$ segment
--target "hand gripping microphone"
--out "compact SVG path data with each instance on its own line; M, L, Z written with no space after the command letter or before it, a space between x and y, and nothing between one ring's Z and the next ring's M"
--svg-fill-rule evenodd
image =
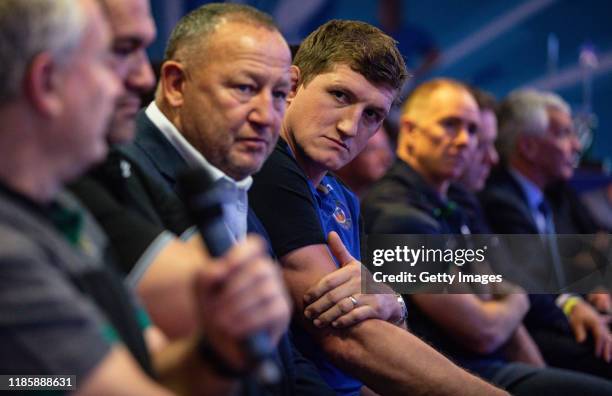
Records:
M187 207L204 241L208 250L213 257L220 257L233 246L233 239L228 228L223 220L223 212L222 203L227 200L219 189L215 187L213 179L205 169L189 169L181 174L178 180ZM262 331L250 336L245 340L244 347L249 359L254 363L256 376L261 383L267 385L277 384L280 380L280 371L273 358L275 348L266 332Z

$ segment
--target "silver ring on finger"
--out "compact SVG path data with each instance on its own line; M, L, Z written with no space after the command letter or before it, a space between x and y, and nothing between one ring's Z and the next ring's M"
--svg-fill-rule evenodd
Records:
M350 296L349 297L349 298L353 305L353 308L357 306L358 304L358 300L352 295Z

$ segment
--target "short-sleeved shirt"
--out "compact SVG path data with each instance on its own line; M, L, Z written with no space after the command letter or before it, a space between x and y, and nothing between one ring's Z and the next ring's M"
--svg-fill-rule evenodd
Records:
M122 340L147 372L152 373L142 334L143 322L139 323L138 309L130 295L126 292L120 280L97 260L96 243L78 238L82 222L81 217L57 204L43 208L0 185L0 338L0 373L5 374L65 374L76 375L78 384L105 358L114 342Z
M288 145L282 138L279 142L259 173L254 176L254 182L249 194L249 202L267 230L275 254L279 257L302 247L326 243L326 235L332 231L336 231L347 248L355 258L360 259L360 238L359 203L355 195L351 192L333 175L326 175L317 187L313 186L297 163ZM324 379L337 393L348 395L358 394L362 385L358 380L343 372L328 361L322 351L302 328L295 326L293 330L296 344L303 354L314 362Z

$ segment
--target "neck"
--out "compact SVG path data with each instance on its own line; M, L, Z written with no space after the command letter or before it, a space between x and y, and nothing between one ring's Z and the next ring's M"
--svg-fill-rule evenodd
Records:
M53 199L62 186L61 161L54 160L45 145L41 131L45 131L46 136L51 136L53 131L49 131L45 121L37 118L17 103L3 111L0 115L4 126L0 131L0 180L9 188L39 203L46 203Z
M294 139L293 140L284 123L280 133L282 138L287 142L293 153L299 166L305 174L308 179L315 187L319 185L321 181L326 174L328 170L314 164L306 158L306 156L296 143Z
M368 185L362 184L354 184L346 183L354 194L361 200L365 195L366 194ZM345 182L344 180L341 181Z
M418 161L413 157L404 153L398 152L398 157L412 167L425 181L441 198L446 198L447 192L450 184L450 180L442 180L436 177L425 172Z
M22 169L7 176L4 172L0 172L0 179L8 188L25 196L38 203L42 204L50 202L57 194L61 187L61 183L52 183L47 180L44 175L40 174L39 170L30 170Z
M183 135L182 129L183 131L182 125L181 118L177 109L169 105L165 100L157 98L155 101L156 106L160 111L175 127Z
M45 161L44 153L39 152L34 144L15 144L15 140L10 143L4 139L0 139L0 180L11 189L39 203L44 203L52 200L61 187L61 181L59 176L51 163Z

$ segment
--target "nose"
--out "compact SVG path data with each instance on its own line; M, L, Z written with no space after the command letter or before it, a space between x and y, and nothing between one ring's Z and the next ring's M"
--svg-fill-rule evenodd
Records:
M358 129L361 116L361 111L357 108L351 107L347 107L344 111L340 119L337 124L336 129L340 133L342 137L352 137L356 136Z
M454 140L456 146L465 147L473 146L473 145L476 141L475 137L468 130L468 126L466 125L462 125L458 131L456 136Z
M148 92L155 86L155 76L148 58L144 50L140 50L138 53L133 55L135 57L132 62L127 71L126 84L128 89L142 93Z
M261 128L273 126L278 124L279 119L283 116L285 107L284 101L278 100L278 104L275 100L272 93L262 89L253 99L253 106L248 116L249 121L255 124Z
M578 154L581 151L582 147L580 141L576 135L572 135L571 140L572 149L574 154Z

